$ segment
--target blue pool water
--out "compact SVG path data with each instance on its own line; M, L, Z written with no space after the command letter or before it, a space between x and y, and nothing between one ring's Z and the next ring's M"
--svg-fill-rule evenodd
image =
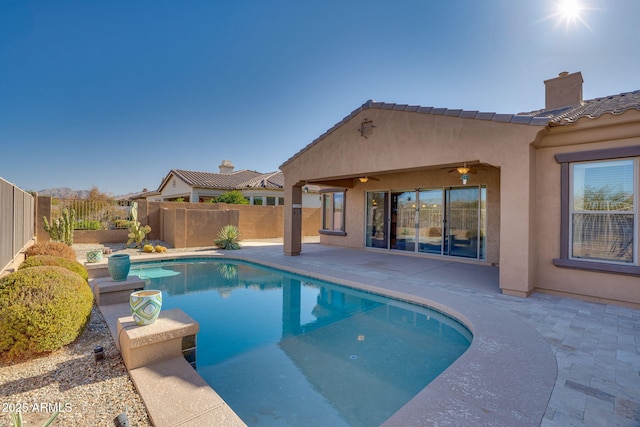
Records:
M163 309L180 308L201 324L197 338L197 371L249 426L371 426L380 425L458 358L470 346L471 334L463 325L437 311L345 287L244 262L215 259L192 259L132 265L130 273L145 279L146 287L163 290Z

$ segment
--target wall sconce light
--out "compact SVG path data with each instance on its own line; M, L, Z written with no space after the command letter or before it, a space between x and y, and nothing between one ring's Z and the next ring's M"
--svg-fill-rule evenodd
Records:
M369 178L365 176L363 177L359 177L358 179L361 183L365 183L367 182Z
M304 186L303 188L303 192L306 193L308 193L309 190L307 186Z

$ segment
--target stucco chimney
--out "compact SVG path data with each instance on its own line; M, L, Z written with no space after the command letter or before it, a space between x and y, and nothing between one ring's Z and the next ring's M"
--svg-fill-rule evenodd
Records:
M583 94L582 89L583 79L580 71L569 75L567 71L559 73L558 77L544 81L545 87L545 109L556 109L581 104Z
M230 160L223 160L219 167L220 174L228 174L233 173L235 167L234 166Z

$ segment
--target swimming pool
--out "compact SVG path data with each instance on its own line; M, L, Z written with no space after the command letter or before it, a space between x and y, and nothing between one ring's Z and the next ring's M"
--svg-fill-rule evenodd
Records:
M147 282L146 287L163 290L163 309L180 308L199 322L197 365L198 372L248 425L296 425L368 426L381 424L459 357L470 345L471 333L454 319L427 308L250 263L217 259L188 259L177 261L161 261L133 265L130 274L139 276Z

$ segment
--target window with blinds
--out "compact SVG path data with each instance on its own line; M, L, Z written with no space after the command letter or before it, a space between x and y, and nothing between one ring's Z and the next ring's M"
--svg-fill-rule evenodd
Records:
M570 170L570 198L569 205L570 227L570 257L574 259L583 259L632 264L637 264L636 250L637 222L637 196L636 181L637 159L612 160L572 163Z

